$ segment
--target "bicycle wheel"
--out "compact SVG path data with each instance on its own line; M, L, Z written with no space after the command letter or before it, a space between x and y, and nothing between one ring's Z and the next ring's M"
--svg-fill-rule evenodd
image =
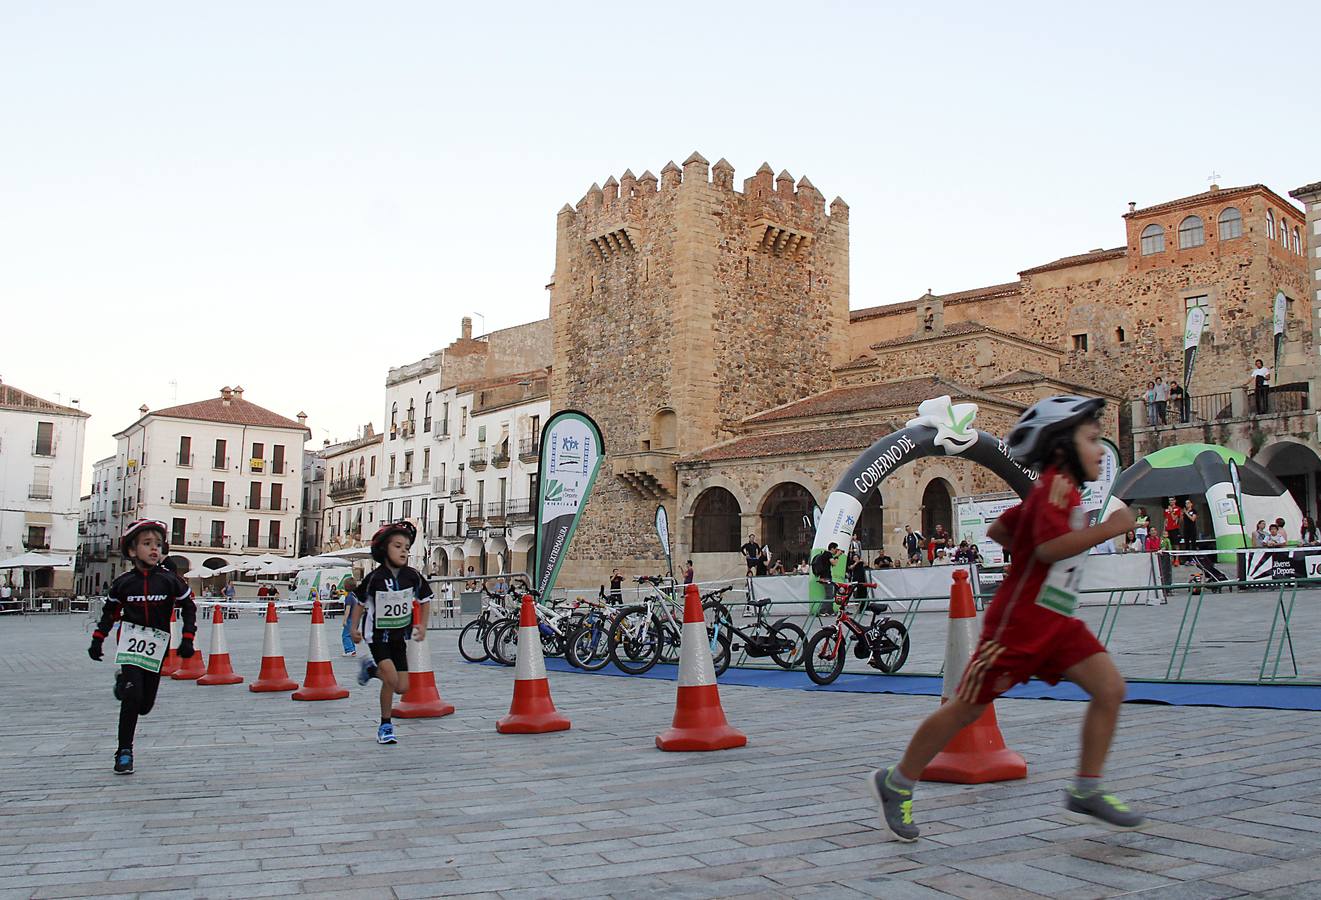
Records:
M518 643L520 632L518 621L510 619L502 624L499 632L492 638L493 656L497 661L506 666L514 666L517 660L518 648Z
M604 616L587 619L570 637L566 657L572 664L587 671L597 671L605 667L610 661L610 651L608 621Z
M910 648L910 640L906 629L898 622L891 620L881 624L879 637L873 643L872 659L876 668L885 673L892 673L898 671L906 661Z
M837 639L837 630L833 625L821 629L813 635L807 644L804 656L806 672L811 680L818 685L828 685L838 678L844 667L847 646L845 641Z
M771 655L774 662L783 669L790 670L803 661L805 652L806 636L802 628L792 622L781 622L770 627L770 636L773 648Z
M679 661L681 653L681 632L675 630L668 621L661 621L661 640L658 661L668 664L675 664Z
M714 639L715 645L712 649L712 660L715 674L718 678L727 671L732 661L731 643L730 632L722 630Z
M565 642L564 638L559 634L552 630L547 631L543 630L540 635L543 653L543 657L549 658L561 656L564 652Z
M660 621L654 616L648 616L645 607L629 607L621 610L611 621L609 632L609 659L622 671L628 674L642 674L650 670L659 659L662 639Z
M484 646L484 640L488 624L485 620L478 619L471 622L462 629L459 636L459 646L460 652L464 659L470 662L479 663L487 659L489 655Z
M506 624L515 620L507 618L502 618L489 623L484 632L483 639L483 647L486 652L489 659L496 662L500 662L496 652L494 640Z

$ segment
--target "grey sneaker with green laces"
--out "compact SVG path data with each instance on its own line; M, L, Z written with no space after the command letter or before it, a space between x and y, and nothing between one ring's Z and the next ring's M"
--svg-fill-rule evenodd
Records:
M868 783L871 792L878 802L880 818L887 831L897 840L904 842L915 842L920 833L912 818L912 792L895 786L889 782L890 768L877 769L869 776Z
M1066 809L1070 812L1093 819L1114 829L1129 830L1140 828L1145 822L1144 817L1134 812L1118 798L1102 790L1080 793L1070 787L1066 792Z

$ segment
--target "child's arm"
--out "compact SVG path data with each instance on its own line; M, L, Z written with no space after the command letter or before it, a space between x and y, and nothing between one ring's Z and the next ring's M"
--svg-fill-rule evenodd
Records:
M362 639L360 628L360 624L364 613L364 606L360 600L354 604L350 616L350 637L355 642L360 642Z
M1069 532L1047 541L1038 546L1034 552L1035 558L1042 563L1049 564L1077 555L1112 538L1124 534L1133 527L1134 519L1133 513L1126 505L1118 509L1105 520L1087 528Z

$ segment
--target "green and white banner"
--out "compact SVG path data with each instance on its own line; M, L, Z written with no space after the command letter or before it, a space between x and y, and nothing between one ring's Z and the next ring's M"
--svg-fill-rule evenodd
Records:
M667 562L669 576L673 577L673 565L668 522L668 515L664 505L658 505L655 516L655 526L658 539Z
M1191 396L1191 384L1196 357L1206 320L1206 311L1204 307L1198 306L1188 307L1183 345L1184 351L1184 369L1183 388L1186 396Z
M536 540L534 588L539 597L549 596L593 486L604 456L603 440L598 425L587 414L573 410L563 410L553 415L543 428L539 468L539 493L536 510Z

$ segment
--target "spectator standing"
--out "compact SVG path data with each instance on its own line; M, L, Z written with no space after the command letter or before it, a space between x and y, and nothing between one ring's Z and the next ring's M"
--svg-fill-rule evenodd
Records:
M1154 382L1154 398L1156 409L1157 424L1164 425L1168 423L1167 414L1169 393L1168 387L1163 381L1161 377L1157 376Z
M1252 545L1258 548L1267 546L1268 533L1266 529L1266 524L1265 520L1258 520L1254 529L1252 536Z
M1140 546L1145 546L1146 537L1150 529L1150 518L1146 512L1145 507L1138 507L1133 533Z
M618 604L622 603L622 586L624 579L619 569L615 567L609 580L610 586L610 599L614 604Z
M740 550L745 560L746 576L749 577L756 575L761 553L761 546L757 541L755 534L749 534L747 542L741 546Z
M772 560L772 554L768 544L761 546L759 553L756 567L758 576L765 576L768 574L770 565Z
M868 580L867 571L865 561L860 555L851 556L848 571L848 580L854 583L853 598L858 600L867 599L869 595L868 589L863 586Z
M1166 536L1177 541L1181 529L1183 514L1183 510L1178 504L1175 497L1169 497L1167 506L1164 510L1164 531Z
M1171 379L1169 386L1169 401L1179 422L1188 423L1188 399L1184 390L1175 379Z
M1263 414L1267 412L1268 408L1267 398L1271 374L1270 369L1265 366L1262 359L1256 359L1254 368L1250 374L1249 387L1253 392L1255 400L1255 409L1257 414Z
M359 601L354 593L357 584L350 578L345 582L343 598L344 603L343 624L341 637L344 657L357 657L356 645L351 636L352 632L352 613L353 607Z
M1187 497L1183 508L1181 529L1182 533L1182 547L1187 550L1197 550L1198 530L1197 524L1198 515L1192 499Z
M694 572L693 562L690 558L685 565L683 575L683 583L686 585L695 583L694 582L695 577Z
M910 525L905 526L905 534L903 539L903 543L908 559L909 565L917 565L920 561L922 549L924 546L924 539L920 532L915 532Z
M1154 427L1158 424L1155 401L1155 382L1149 381L1143 397L1146 406L1147 418L1147 426Z
M1304 515L1302 519L1302 523L1300 533L1300 543L1304 545L1316 545L1318 542L1318 531L1311 517Z

